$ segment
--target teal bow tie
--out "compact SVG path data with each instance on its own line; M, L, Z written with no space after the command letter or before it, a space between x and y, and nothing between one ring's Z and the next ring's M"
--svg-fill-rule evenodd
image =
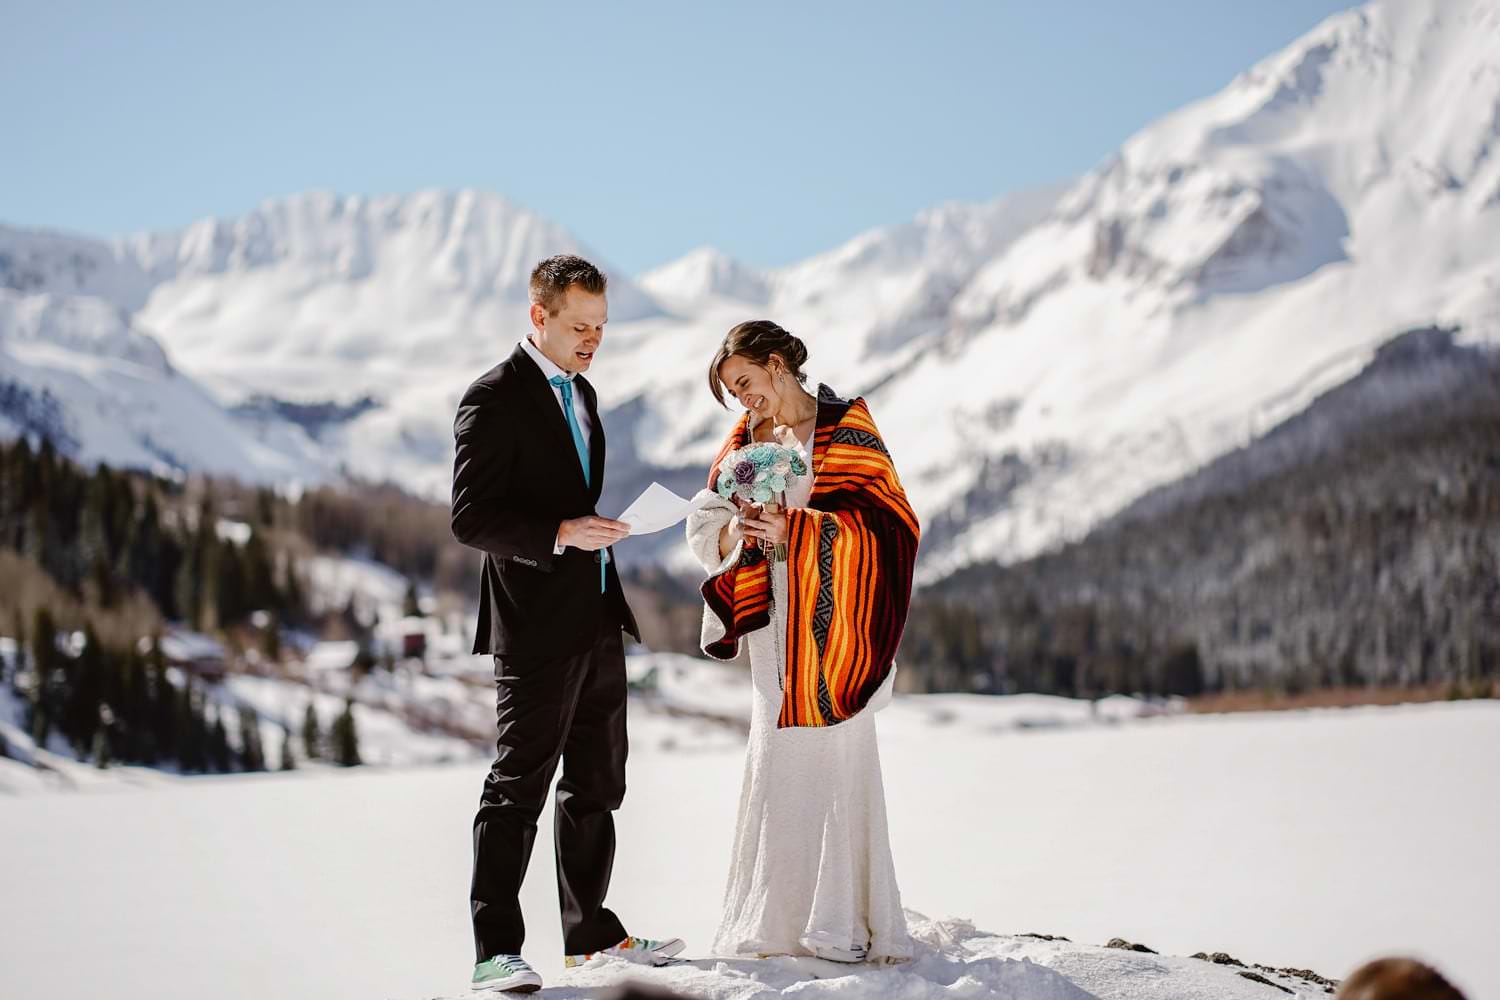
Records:
M573 400L573 376L558 375L550 378L549 383L561 391L564 415L580 461L586 485L591 485L589 450L576 417ZM609 553L606 548L600 552L600 584L601 594L606 590L606 565L609 560Z

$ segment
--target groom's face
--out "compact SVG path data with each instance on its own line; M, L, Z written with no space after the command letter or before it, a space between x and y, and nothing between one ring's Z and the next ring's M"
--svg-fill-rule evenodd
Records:
M542 304L532 304L531 317L534 329L532 340L544 355L566 372L574 373L587 371L602 340L607 317L606 295L589 292L578 285L571 285L565 290L557 315L550 315Z

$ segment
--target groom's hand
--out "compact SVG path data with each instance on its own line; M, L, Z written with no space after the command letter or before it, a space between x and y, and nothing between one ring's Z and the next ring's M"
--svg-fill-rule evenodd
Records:
M631 526L624 522L596 516L588 516L562 521L559 526L557 544L591 551L595 551L613 545L629 535Z

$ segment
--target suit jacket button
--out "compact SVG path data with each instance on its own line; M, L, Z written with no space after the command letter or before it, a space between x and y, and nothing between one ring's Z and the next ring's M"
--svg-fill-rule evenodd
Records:
M601 562L602 557L597 550L594 554L593 560L596 564Z

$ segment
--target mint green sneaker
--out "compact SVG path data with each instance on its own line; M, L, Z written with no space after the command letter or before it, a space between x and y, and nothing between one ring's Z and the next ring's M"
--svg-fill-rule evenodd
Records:
M520 993L530 993L539 990L542 985L542 979L520 955L496 955L485 961L476 964L471 982L471 989L477 991L482 990L505 991Z
M621 943L598 952L564 956L564 966L571 969L582 965L597 955L616 957L638 964L658 966L666 964L686 946L680 938L660 940L627 936Z

